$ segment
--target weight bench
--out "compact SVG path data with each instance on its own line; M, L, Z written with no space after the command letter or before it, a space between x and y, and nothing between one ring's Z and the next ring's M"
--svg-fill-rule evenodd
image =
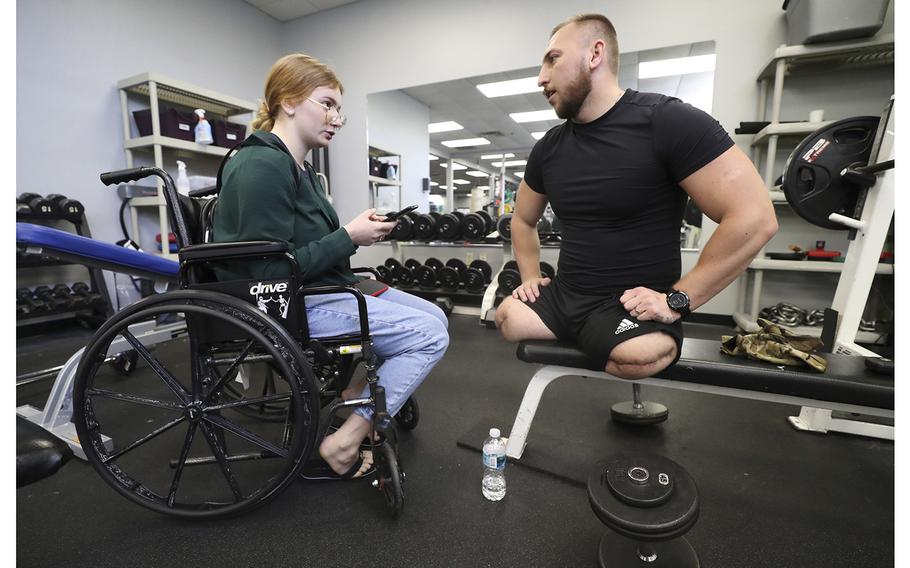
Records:
M179 263L151 254L96 240L53 228L26 223L16 223L16 247L30 255L38 255L47 258L74 262L115 272L153 279L157 282L177 282ZM67 443L78 457L86 459L72 423L72 384L83 350L79 349L60 369L43 410L26 405L17 408L17 414L39 425ZM185 331L185 322L155 326L145 325L135 326L134 334L144 345L149 346L165 341ZM108 356L126 351L132 348L123 338L117 338L111 345Z
M832 353L824 354L828 369L822 374L810 371L725 355L720 352L720 342L716 340L684 339L680 361L654 376L639 380L636 384L648 385L802 406L800 415L787 418L796 429L820 432L834 431L894 440L894 426L831 417L833 411L838 411L894 419L894 378L876 373L866 367L865 357ZM526 390L508 438L507 457L520 460L527 444L527 437L543 392L552 381L564 376L579 376L625 382L631 382L606 373L576 347L551 341L534 340L519 343L517 357L525 362L545 365L533 375Z

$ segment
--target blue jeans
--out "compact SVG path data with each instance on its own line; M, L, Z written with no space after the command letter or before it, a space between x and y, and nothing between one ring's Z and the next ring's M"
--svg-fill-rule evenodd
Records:
M444 355L449 343L447 318L439 307L423 299L395 289L390 288L378 297L366 296L369 326L375 352L381 363L378 369L379 385L385 387L387 410L393 417ZM322 296L308 296L305 300L310 335L315 338L359 332L359 319L356 301L350 294L331 294ZM353 411L369 421L372 417L372 408L358 407ZM363 398L369 396L368 385L362 393Z

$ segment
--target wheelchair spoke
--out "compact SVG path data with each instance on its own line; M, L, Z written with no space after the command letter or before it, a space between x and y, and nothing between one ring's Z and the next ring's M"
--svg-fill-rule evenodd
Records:
M144 360L152 367L155 372L177 396L182 403L189 403L189 396L186 391L180 384L148 350L134 335L125 329L120 333L135 349Z
M128 452L142 445L168 430L185 420L184 415L174 420L155 430L149 434L135 441L113 454L102 456L100 456L102 463L106 463L116 459L122 456Z
M244 499L238 483L232 471L227 458L225 448L222 443L218 438L210 425L200 421L200 425L208 443L229 485L236 500L239 501Z
M188 430L180 456L176 467L176 471L172 482L168 496L168 506L173 507L175 502L177 489L193 440L198 423L191 422L188 426Z
M220 377L203 401L205 403L209 402L214 394L221 390L228 381L233 379L240 365L253 347L254 340L249 340L241 352ZM212 369L217 375L217 370L213 367Z
M239 437L261 447L271 452L280 457L287 458L288 454L287 450L279 447L255 434L217 415L206 413L203 418L209 422L233 433Z
M271 402L289 400L291 399L292 394L288 392L289 393L277 394L254 399L244 399L218 405L205 407L207 411L220 410L229 408L242 407L259 404L265 404Z
M181 412L183 407L172 402L155 400L128 394L120 393L98 388L90 388L85 390L86 396L95 396L117 400L125 402Z

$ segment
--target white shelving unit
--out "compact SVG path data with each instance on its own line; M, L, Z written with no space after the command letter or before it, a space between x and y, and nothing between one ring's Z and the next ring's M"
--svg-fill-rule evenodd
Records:
M207 117L226 118L252 114L256 109L255 103L217 92L158 74L149 72L121 80L117 84L120 98L123 133L123 144L128 169L135 166L136 152L151 153L153 165L165 170L164 151L177 151L190 152L200 156L223 157L229 149L221 146L206 145L161 135L161 128L159 116L159 103L164 102L189 109L201 108L206 110ZM129 204L134 238L139 239L138 207L157 207L163 246L160 255L166 258L175 258L170 254L166 236L170 233L166 204L162 193L163 183L157 179L157 195L131 198ZM136 137L132 135L130 97L147 100L151 115L152 135ZM150 251L155 247L143 247Z
M380 160L394 165L397 170L397 179L390 179L373 175L368 175L368 179L370 190L370 207L374 207L383 209L386 207L380 207L380 188L387 187L391 187L396 188L396 204L388 209L400 210L403 207L401 199L401 185L402 174L401 170L402 160L400 154L369 146L369 158L376 158Z
M763 178L773 203L778 204L787 203L784 193L775 184L775 162L779 141L783 138L800 139L834 122L833 120L810 122L781 123L780 118L785 78L789 75L807 71L827 72L894 64L894 35L883 34L868 39L815 45L780 46L758 75L759 90L758 113L760 121L771 121L768 125L756 134L751 141L752 158L757 167L764 166ZM765 271L794 271L810 273L841 273L844 264L818 261L790 261L765 259L763 249L745 272L746 284L751 280L752 288L751 297L746 299L745 288L740 300L740 310L734 313L734 319L741 328L751 332L757 328L755 321L760 308L760 299ZM890 264L877 264L875 274L894 274L894 267ZM798 327L795 332L820 336L820 327ZM878 334L857 332L857 341L870 342L878 338ZM771 95L770 116L768 110L768 99Z

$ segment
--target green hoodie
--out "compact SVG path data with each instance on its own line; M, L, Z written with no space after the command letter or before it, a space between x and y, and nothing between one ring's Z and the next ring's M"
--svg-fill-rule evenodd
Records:
M346 230L341 227L336 213L327 199L314 173L302 170L276 135L266 131L255 131L245 141L238 152L226 162L222 176L222 185L214 215L213 234L215 242L255 241L259 240L288 242L295 251L304 285L350 285L358 280L350 270L350 256L357 250ZM261 260L238 260L227 265L219 273L219 279L263 279L283 277L289 274L288 262L276 258Z

